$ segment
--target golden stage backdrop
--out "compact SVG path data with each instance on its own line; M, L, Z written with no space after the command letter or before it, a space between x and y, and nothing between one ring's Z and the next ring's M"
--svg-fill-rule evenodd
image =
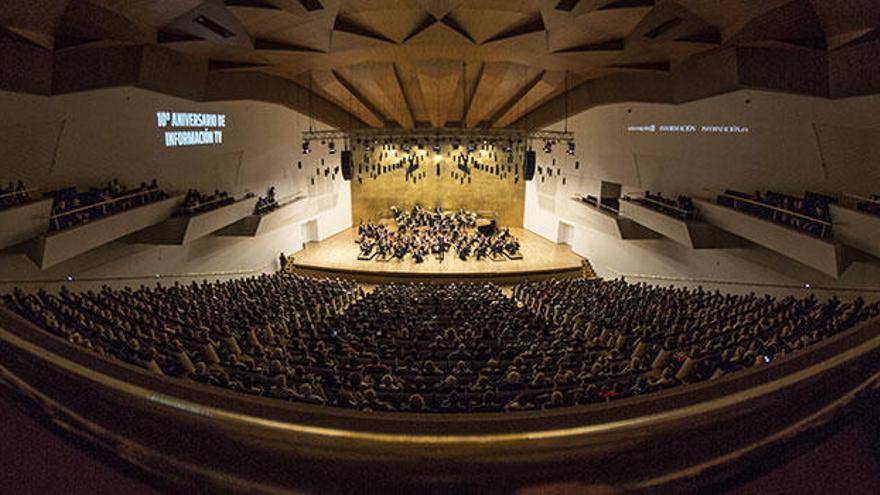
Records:
M448 143L441 144L438 152L434 144L410 147L405 144L384 144L380 142L372 145L353 144L352 152L353 160L352 197L353 221L356 225L362 221L376 220L378 214L385 213L394 205L406 210L418 204L429 209L439 206L444 209L464 208L495 218L500 226L521 227L523 222L525 186L522 173L525 144L495 145L481 143L457 145Z

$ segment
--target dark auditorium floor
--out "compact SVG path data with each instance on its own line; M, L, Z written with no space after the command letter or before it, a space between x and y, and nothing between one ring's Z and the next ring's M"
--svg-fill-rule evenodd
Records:
M105 465L48 430L0 398L0 494L31 494L100 495L104 494L159 495L161 491ZM745 495L792 494L807 495L844 494L855 495L880 493L880 462L870 451L880 452L880 445L876 445L876 433L867 434L860 425L852 425L811 452L800 457L787 465L731 491L728 495ZM555 493L560 492L549 487L535 487L527 493ZM563 488L562 493L576 495L576 487L574 493Z

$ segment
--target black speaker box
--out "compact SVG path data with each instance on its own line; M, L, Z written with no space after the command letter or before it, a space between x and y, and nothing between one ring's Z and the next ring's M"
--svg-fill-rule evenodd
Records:
M527 182L533 180L535 174L536 166L536 152L533 150L528 150L525 154L525 158L524 162L523 171L524 178Z
M343 150L340 156L341 158L341 163L342 173L344 180L348 181L352 180L353 171L352 152L349 150Z

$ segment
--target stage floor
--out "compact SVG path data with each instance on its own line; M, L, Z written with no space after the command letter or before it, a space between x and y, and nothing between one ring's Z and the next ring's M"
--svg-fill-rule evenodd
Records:
M567 246L553 243L527 230L512 227L510 232L520 240L523 260L493 261L489 259L477 260L473 258L462 262L452 250L441 263L431 255L422 263L415 263L410 255L403 260L393 259L387 262L357 260L359 246L354 241L357 234L356 228L351 228L323 241L308 244L305 249L293 254L292 266L295 272L313 275L340 276L366 282L397 281L451 281L458 278L467 281L493 281L499 283L517 283L521 281L545 278L581 276L583 260Z

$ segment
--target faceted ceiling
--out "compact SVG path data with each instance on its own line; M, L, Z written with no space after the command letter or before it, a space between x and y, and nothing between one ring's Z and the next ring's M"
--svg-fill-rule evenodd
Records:
M299 0L66 0L28 1L12 0L0 15L0 26L54 51L104 43L156 44L208 63L211 71L258 72L283 77L326 98L368 126L434 127L451 126L505 127L521 119L538 106L590 80L621 73L668 73L684 62L732 46L763 47L830 52L849 45L877 39L880 13L873 0Z

